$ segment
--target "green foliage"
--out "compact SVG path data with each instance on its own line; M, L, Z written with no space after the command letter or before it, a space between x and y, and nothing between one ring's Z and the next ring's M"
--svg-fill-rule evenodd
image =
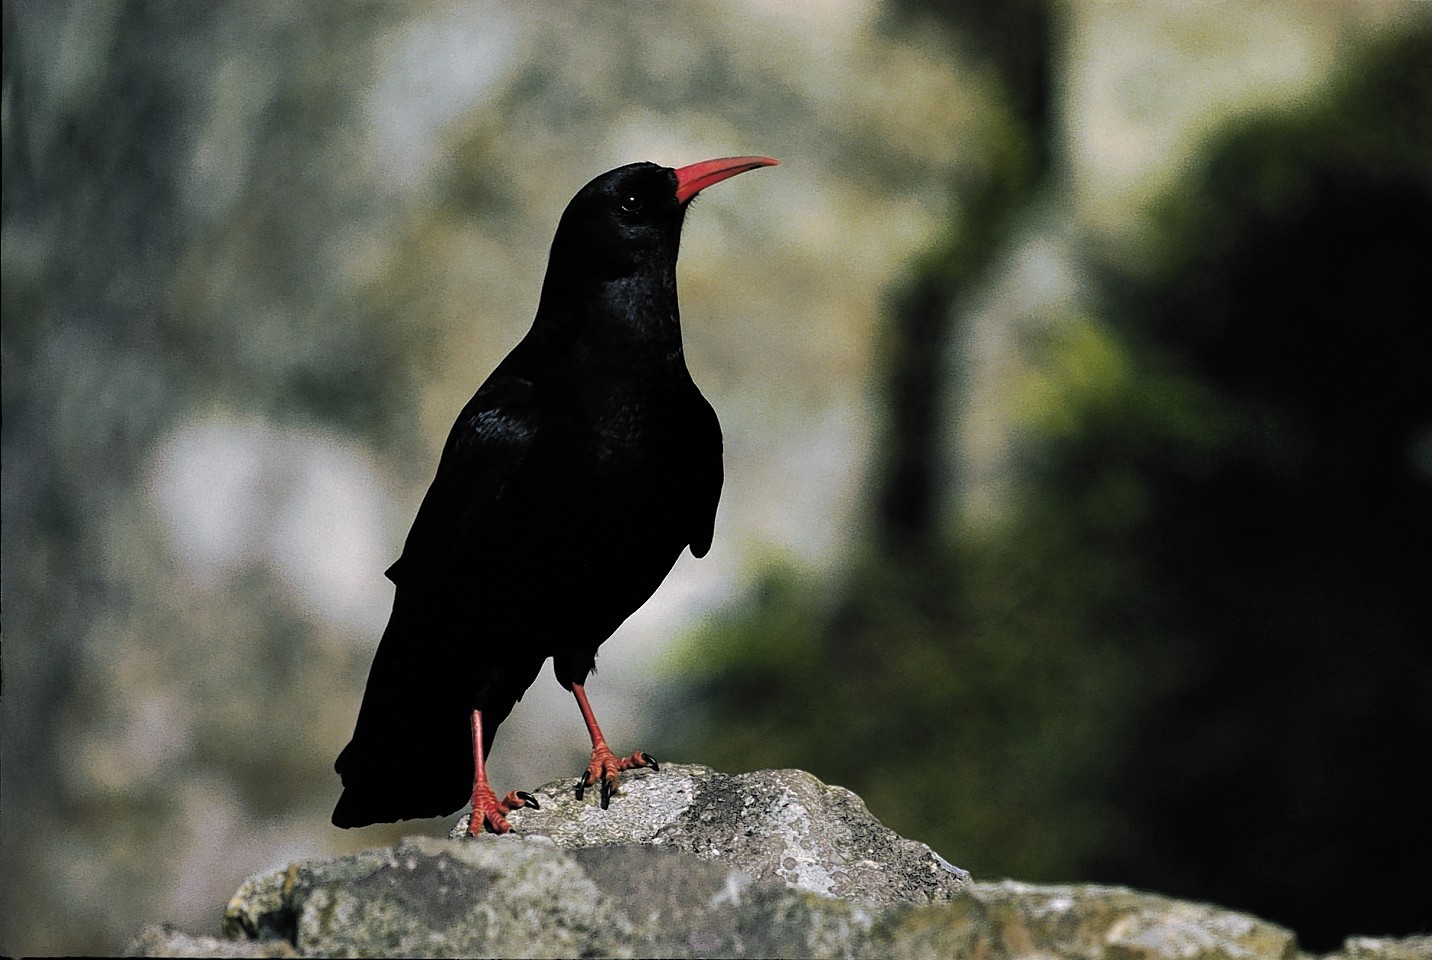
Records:
M1425 451L1432 407L1427 265L1432 248L1432 37L1424 33L1375 49L1322 104L1228 132L1162 210L1156 235L1137 260L1102 265L1105 317L1070 316L1034 348L1040 359L1025 382L1011 384L1027 436L1024 480L1001 529L946 538L921 555L870 549L831 596L790 568L772 570L749 602L691 638L692 696L715 720L686 751L726 767L801 766L858 791L886 823L929 842L983 878L1090 879L1132 883L1254 911L1295 927L1309 949L1327 949L1355 928L1407 933L1419 923L1419 865L1431 854L1416 796L1395 783L1432 737L1432 632L1427 544L1432 542L1432 471ZM1326 878L1328 865L1379 881L1355 903Z
M749 606L713 623L690 641L682 668L695 696L717 719L700 740L677 748L731 770L799 765L856 790L890 826L958 854L976 872L1050 878L1070 875L1103 828L1090 782L1101 778L1102 759L1082 757L1074 747L1110 725L1125 707L1115 679L1123 674L1122 653L1097 639L1071 634L1071 621L1050 619L1048 598L1030 598L1031 577L1041 571L1022 548L1035 537L952 550L916 574L873 557L858 566L840 603L832 608L790 568L770 569ZM1083 598L1087 593L1058 583L1059 592ZM1111 572L1089 570L1091 580Z
M1138 366L1118 337L1091 320L1073 320L1049 338L1037 381L1025 386L1027 423L1046 451L1104 436L1089 470L1061 486L1029 485L1007 525L950 541L916 563L870 552L857 564L834 602L789 566L772 566L747 603L692 636L676 666L699 704L717 721L684 751L730 769L798 765L855 790L892 826L949 853L978 875L1057 881L1085 875L1092 857L1118 839L1122 829L1107 788L1122 760L1118 737L1151 693L1139 661L1157 640L1148 582L1133 552L1153 496L1137 466L1151 451L1179 450L1187 459L1228 437L1211 399L1194 384Z
M1426 908L1412 893L1418 878L1380 852L1396 848L1412 863L1430 853L1416 800L1383 780L1432 737L1432 630L1427 543L1432 542L1432 471L1420 451L1432 419L1432 334L1425 309L1432 291L1425 266L1432 251L1432 34L1424 30L1372 50L1321 105L1229 132L1164 208L1162 233L1142 263L1105 265L1111 322L1147 368L1174 367L1216 401L1223 436L1205 449L1184 441L1169 456L1133 449L1131 462L1150 490L1150 512L1132 546L1156 603L1161 643L1144 670L1156 689L1127 732L1130 762L1111 786L1140 843L1105 852L1090 868L1131 882L1243 906L1298 928L1310 947L1327 948L1350 929L1407 929ZM1091 466L1080 454L1118 441L1116 429L1091 430L1051 459L1042 479L1052 487L1076 482ZM1314 878L1327 861L1355 874L1377 874L1385 888L1353 905Z

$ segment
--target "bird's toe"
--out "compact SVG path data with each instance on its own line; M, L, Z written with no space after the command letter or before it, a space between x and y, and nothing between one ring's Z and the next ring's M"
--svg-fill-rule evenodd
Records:
M490 832L496 834L504 834L512 831L511 825L496 808L480 811L474 811L469 820L467 836L475 837L484 832Z
M601 782L600 805L603 810L608 809L611 797L616 788L616 775L610 777L604 777Z
M533 795L525 791L512 791L504 798L503 803L509 811L526 807L538 810L542 809Z
M592 757L587 767L580 775L575 786L575 795L578 800L583 800L587 789L600 783L600 806L607 810L611 799L617 791L621 772L629 769L648 768L659 772L659 765L655 758L642 751L637 751L626 757L617 757L603 744L594 749Z

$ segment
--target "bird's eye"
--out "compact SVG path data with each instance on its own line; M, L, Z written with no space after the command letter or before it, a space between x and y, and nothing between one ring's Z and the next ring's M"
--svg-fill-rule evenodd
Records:
M619 201L619 206L622 211L629 214L636 214L641 213L644 208L643 202L637 197L633 195L626 195Z

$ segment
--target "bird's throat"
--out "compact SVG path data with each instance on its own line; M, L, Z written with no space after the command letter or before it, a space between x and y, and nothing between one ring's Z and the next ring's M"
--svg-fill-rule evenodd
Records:
M668 354L681 352L682 338L674 268L666 270L647 270L605 278L585 278L584 282L572 284L555 283L550 276L534 323L534 331L540 339L560 339L573 346L584 344L588 347L602 350L630 348L644 354Z
M675 276L673 270L663 276L647 277L639 275L619 278L606 284L603 293L606 308L600 313L607 324L617 327L611 334L621 338L632 337L642 340L650 346L679 347L682 339Z

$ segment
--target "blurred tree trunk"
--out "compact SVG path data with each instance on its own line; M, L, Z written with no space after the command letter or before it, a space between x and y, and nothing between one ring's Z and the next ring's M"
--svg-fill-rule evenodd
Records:
M939 494L950 478L940 476L943 399L956 387L948 349L965 306L961 299L1003 250L1012 225L1041 191L1049 169L1053 134L1051 81L1056 55L1054 6L1046 0L1031 0L991 5L962 0L897 0L893 14L897 30L932 20L951 33L951 41L969 49L1002 93L1008 120L989 157L956 191L957 210L946 236L925 256L907 287L895 294L885 346L888 417L880 454L881 471L876 502L876 546L882 556L922 564L938 546Z

